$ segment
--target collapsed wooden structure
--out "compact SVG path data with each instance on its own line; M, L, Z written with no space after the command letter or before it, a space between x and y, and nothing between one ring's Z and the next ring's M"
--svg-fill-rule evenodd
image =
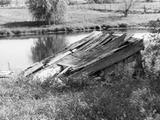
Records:
M74 43L60 52L55 55L45 59L40 62L36 63L25 70L23 71L23 75L26 76L34 75L35 76L44 76L51 77L49 76L66 77L78 77L83 74L92 75L100 71L105 71L105 73L107 73L112 70L115 69L119 69L114 66L119 66L119 64L123 63L120 68L122 69L126 69L125 65L134 61L134 62L138 63L137 61L141 60L140 55L140 51L144 48L143 44L143 40L130 37L126 39L126 34L117 35L112 33L102 32L96 32L96 31L91 33L91 34L79 41Z

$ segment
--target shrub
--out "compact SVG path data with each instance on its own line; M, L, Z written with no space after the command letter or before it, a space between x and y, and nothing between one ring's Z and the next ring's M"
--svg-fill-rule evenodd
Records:
M150 71L155 73L159 71L160 69L158 66L159 66L160 56L160 48L159 50L160 46L160 38L159 40L160 36L158 34L154 34L152 35L147 39L149 39L148 44L146 41L145 45L146 43L146 47L144 51L143 52L143 58L145 62L146 69L148 69Z
M33 16L34 19L40 21L45 21L50 24L52 23L56 24L61 23L65 21L65 17L67 8L67 4L66 4L65 0L28 0L28 2L26 3L29 9L29 10Z
M156 20L152 20L148 22L147 26L148 26L152 28L152 31L150 32L157 32L157 28L159 28L160 26L160 20L158 19Z

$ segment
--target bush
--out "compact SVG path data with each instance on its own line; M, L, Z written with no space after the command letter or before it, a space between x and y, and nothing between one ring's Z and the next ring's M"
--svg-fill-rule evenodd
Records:
M67 9L67 5L65 1L63 0L28 0L28 2L26 3L29 9L29 10L33 16L34 19L40 21L45 21L50 24L53 23L55 24L62 23L66 20L65 19Z
M146 47L143 53L143 58L145 62L145 65L146 69L150 71L151 72L155 73L159 71L160 70L159 65L160 61L159 63L160 59L160 48L159 50L160 46L160 41L159 37L160 38L159 34L155 34L151 35L148 39L149 39L148 44L146 41Z
M159 19L155 20L149 21L148 26L151 27L160 27L160 20Z

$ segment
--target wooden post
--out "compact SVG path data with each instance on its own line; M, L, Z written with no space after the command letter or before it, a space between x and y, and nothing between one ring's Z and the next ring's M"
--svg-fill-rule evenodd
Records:
M133 77L139 76L137 77L143 77L144 75L144 71L142 61L142 56L140 51L136 53L136 61L135 59L136 62L134 68L134 70Z

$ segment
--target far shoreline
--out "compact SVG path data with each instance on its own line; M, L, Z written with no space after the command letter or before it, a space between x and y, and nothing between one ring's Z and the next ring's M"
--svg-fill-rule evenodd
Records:
M85 25L81 26L79 25L75 26L61 25L54 25L42 27L19 27L15 28L5 27L1 27L0 34L0 39L8 38L31 37L44 35L61 34L76 33L85 32L100 31L104 31L113 32L117 30L121 31L134 30L151 30L155 28L150 27L146 27L146 25L141 26L137 25L130 25L123 23L113 26L111 26L107 24L93 25Z

